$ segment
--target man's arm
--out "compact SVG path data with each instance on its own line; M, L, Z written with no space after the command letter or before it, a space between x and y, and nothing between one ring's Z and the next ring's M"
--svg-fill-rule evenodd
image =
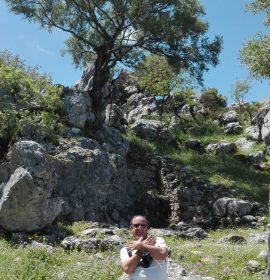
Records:
M153 237L149 237L148 240L142 241L141 240L130 242L128 243L128 247L130 250L134 250L143 251L145 250L149 252L149 253L154 259L159 260L163 260L167 257L168 253L168 251L167 247L163 246L155 246L155 239L154 242L150 241L154 238Z
M143 243L142 245L143 249L141 250L145 250L148 251L150 255L151 255L153 259L159 260L163 260L167 257L168 253L168 251L166 247L160 246L161 247L146 244L142 242Z
M122 268L125 273L130 274L134 272L137 266L140 261L141 257L141 253L138 249L137 252L128 259L122 262Z

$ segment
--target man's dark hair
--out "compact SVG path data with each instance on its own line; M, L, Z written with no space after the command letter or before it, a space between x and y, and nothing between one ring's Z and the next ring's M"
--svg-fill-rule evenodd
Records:
M149 222L147 218L145 217L147 216L141 215L134 215L130 220L130 225L132 225L132 222L135 218L140 217L144 218L146 220L147 226L148 228L149 226Z

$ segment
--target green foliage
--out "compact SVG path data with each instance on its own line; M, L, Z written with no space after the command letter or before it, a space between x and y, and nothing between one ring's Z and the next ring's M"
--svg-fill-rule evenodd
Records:
M268 0L253 0L253 2L249 3L247 6L247 8L251 11L255 13L261 12L265 12L266 13L265 22L264 22L266 26L270 25L270 9L269 11L270 5L270 1Z
M164 56L176 71L186 71L197 80L202 83L203 73L209 69L209 65L217 66L218 56L221 50L222 40L217 35L211 43L206 35L208 24L202 20L205 11L198 0L171 0L167 1L159 0L155 1L145 0L115 0L107 1L101 0L91 1L57 0L46 3L42 0L33 1L17 0L5 0L11 12L23 15L27 20L38 23L50 31L54 26L68 33L72 36L66 41L67 51L71 53L74 63L78 66L84 65L90 61L95 64L95 72L93 80L92 93L96 118L93 125L96 129L101 127L104 121L102 113L105 108L100 93L111 77L111 72L119 61L124 64L132 67L141 60L146 53L150 53Z
M0 114L0 121L1 125L0 130L0 138L5 139L9 139L18 132L19 128L18 120L17 117L17 113L15 110L5 109L1 109Z
M244 81L237 81L234 86L232 92L232 96L236 103L240 104L240 105L244 103L244 101L245 97L248 92L250 88L249 82L246 80L242 80Z
M0 118L1 122L0 133L0 137L4 139L8 139L17 135L23 127L25 125L36 124L39 129L39 133L52 140L55 140L55 133L62 134L64 127L61 121L59 115L63 106L63 102L59 95L62 89L58 86L52 85L50 77L39 74L35 68L27 68L22 61L16 56L12 56L8 51L0 52Z
M243 48L241 51L241 61L245 64L246 64L252 76L257 79L263 78L266 79L270 79L270 48L269 50L270 42L270 36L259 34L254 38L246 43L245 43Z
M157 55L153 55L145 58L136 68L135 74L138 78L138 84L143 91L148 94L156 96L166 96L170 95L171 91L176 87L176 82L177 75L170 66L165 58Z
M252 125L252 121L255 114L257 114L260 107L260 103L256 102L249 103L245 102L245 97L250 89L250 85L247 79L242 81L237 81L234 86L232 90L232 96L235 101L237 105L234 109L236 110L236 111L240 116L240 121L243 126L248 126Z
M225 97L219 94L218 93L217 89L213 88L209 88L202 93L200 97L200 102L203 104L207 111L209 115L215 118L216 117L223 112L227 105L227 103Z
M270 79L270 48L269 50L270 42L270 36L259 33L255 38L245 43L241 51L241 55L240 56L242 63L246 64L249 70L251 75L256 79ZM266 15L264 23L267 27L270 25L270 0L254 0L246 6L249 10L255 13L259 13L264 12Z

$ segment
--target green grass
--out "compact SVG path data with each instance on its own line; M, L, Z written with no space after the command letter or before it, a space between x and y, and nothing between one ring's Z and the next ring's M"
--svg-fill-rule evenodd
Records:
M119 249L103 251L95 251L89 252L73 250L74 251L66 251L58 245L55 248L55 253L50 254L43 249L34 248L29 245L22 247L16 247L6 240L2 238L0 241L0 279L11 280L45 280L53 279L82 280L86 279L97 280L116 280L122 273L120 265ZM246 238L253 234L266 232L264 228L257 229L240 228L236 229L221 229L209 232L209 238L201 241L191 240L187 240L175 237L165 237L167 243L171 250L171 258L180 264L187 272L201 275L214 277L217 280L260 280L265 279L265 275L261 274L266 270L266 261L258 256L260 252L267 249L266 243L248 243L242 245L218 242L223 236L234 235L239 235ZM260 271L251 274L246 268L246 263L251 260L257 260L260 264ZM117 234L121 235L127 240L131 239L129 230L119 229ZM79 222L74 226L78 229L79 225L83 228L84 222ZM229 273L227 279L224 273L225 268Z
M188 150L182 147L175 147L154 141L146 140L138 138L133 132L127 132L126 137L135 148L137 153L141 152L143 157L146 153L162 155L171 158L176 163L182 166L186 166L195 172L197 175L214 184L220 184L230 188L234 188L258 201L266 204L268 202L269 180L270 178L269 173L251 169L250 165L242 162L230 155L224 156L205 154L200 154L194 151ZM263 149L260 143L252 149L252 152ZM235 136L228 136L222 140L236 141ZM213 143L219 139L212 136L211 140L206 140ZM188 139L189 135L185 135L186 138L182 139L183 142ZM219 135L225 137L224 133ZM211 137L210 133L207 137Z
M83 251L74 251L68 252L59 247L56 247L56 252L51 255L46 251L42 249L33 248L30 246L23 248L16 248L8 242L4 240L0 240L0 279L11 280L41 280L54 279L81 280L85 279L98 280L114 280L121 275L121 269L118 260L119 250L112 251L87 253Z
M231 156L225 156L207 155L205 154L201 155L195 152L189 151L183 151L183 152L173 155L173 158L182 164L188 167L195 172L197 172L199 176L215 184L221 184L228 187L237 189L246 194L261 202L265 203L269 202L268 201L269 173L252 170L248 164L243 163Z
M203 276L210 276L216 279L229 280L261 280L266 278L264 274L267 265L265 259L259 257L260 252L268 250L266 243L260 244L245 244L241 245L237 244L225 243L217 242L223 236L234 234L240 235L244 237L257 232L255 229L239 229L237 230L222 230L214 231L209 233L210 239L206 239L201 241L187 240L177 238L167 237L166 240L167 244L172 248L172 258L176 261L189 272ZM249 272L246 267L248 261L255 260L260 263L260 271L253 273Z

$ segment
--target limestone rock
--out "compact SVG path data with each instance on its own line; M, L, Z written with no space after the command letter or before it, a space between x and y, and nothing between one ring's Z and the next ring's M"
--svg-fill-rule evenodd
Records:
M206 150L207 152L217 154L234 154L236 152L237 148L235 144L236 143L223 142L219 142L221 143L211 144L207 145Z
M248 215L251 211L253 207L253 204L248 201L240 200L232 198L225 198L225 197L217 200L213 205L213 211L216 216L222 216L220 217L229 216L243 216Z
M246 151L250 150L256 143L255 141L248 140L248 139L244 137L239 139L234 142L239 150Z
M108 104L106 108L105 117L106 117L105 122L108 126L114 127L117 128L121 128L124 123L125 123L124 114L124 113L120 107L115 104Z
M80 91L81 92L68 91L64 96L64 113L66 117L66 119L71 126L77 128L84 128L86 121L89 121L90 123L94 121L95 117L92 111L92 101L88 93Z
M114 209L121 211L126 211L131 202L127 190L128 185L127 176L127 165L124 156L127 148L122 141L123 137L117 139L115 146L111 145L112 152L108 152L98 145L97 146L81 145L80 142L74 141L72 145L68 145L56 153L54 164L55 171L58 175L58 181L55 187L55 194L63 198L65 202L64 208L60 217L67 218L71 221L76 221L84 219L103 222L112 222L112 214ZM112 150L119 151L118 155Z
M189 229L182 231L179 233L179 236L184 238L193 239L204 239L208 237L208 235L203 229L199 228L189 228Z
M223 237L218 241L222 243L226 242L229 243L234 243L241 244L246 243L246 239L244 237L237 235L230 235L228 236Z
M126 106L125 104L127 113L126 114L126 118L129 123L131 123L139 119L141 119L147 116L152 115L157 115L158 113L158 108L156 104L156 101L154 97L146 97L141 93L137 93L132 95L131 96L127 101Z
M231 122L233 123L229 123L225 126L224 131L227 134L239 134L241 133L243 128L239 123L240 122Z
M93 82L94 73L95 71L95 67L93 64L89 63L85 68L83 72L82 78L75 84L75 89L77 89L79 91L87 91L91 90Z
M34 180L30 173L20 166L12 175L3 190L3 194L0 200L0 225L8 231L17 231L30 232L39 230L51 224L61 211L61 204L59 198L50 198L51 192L40 186L35 185Z
M250 260L250 262L249 260L247 264L246 267L247 265L247 270L253 273L258 272L261 268L261 266L259 262L255 260Z
M237 111L231 110L227 112L222 115L220 119L221 121L221 123L225 124L225 125L230 123L234 123L239 121L239 115L235 112Z
M162 122L155 120L138 119L131 127L131 128L136 134L138 136L144 139L160 139L166 143L171 143L173 139L172 140L172 136L167 128L165 128Z

